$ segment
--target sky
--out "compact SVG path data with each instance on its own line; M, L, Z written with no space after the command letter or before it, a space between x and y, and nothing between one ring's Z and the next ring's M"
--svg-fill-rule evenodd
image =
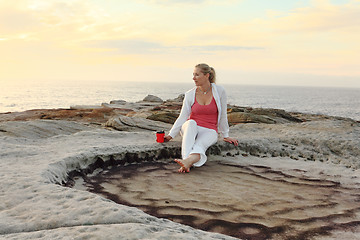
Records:
M207 63L216 69L218 83L257 85L282 85L360 88L360 0L184 0L14 0L0 0L0 83L25 82L49 82L64 83L72 81L103 81L174 82L191 82L194 66L199 63Z

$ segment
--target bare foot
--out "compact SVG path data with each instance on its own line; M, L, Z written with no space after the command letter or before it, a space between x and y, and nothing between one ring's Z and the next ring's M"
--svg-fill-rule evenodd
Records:
M178 171L179 173L183 173L187 172L188 174L190 171L190 167L192 166L188 166L186 163L186 161L179 159L175 159L174 161L178 163L181 167Z
M190 154L188 158L184 159L174 159L174 161L178 163L181 167L178 171L180 173L188 173L190 172L190 168L192 167L194 163L198 162L200 159L200 154L196 153L194 154Z
M181 173L186 173L186 170L182 167L178 169L178 172Z

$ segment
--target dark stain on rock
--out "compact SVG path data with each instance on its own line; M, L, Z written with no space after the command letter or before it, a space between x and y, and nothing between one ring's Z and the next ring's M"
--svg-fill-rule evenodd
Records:
M138 208L151 215L161 218L165 218L206 231L216 232L243 239L255 240L276 239L306 240L311 239L315 236L326 236L337 230L346 231L360 228L360 222L358 218L360 213L358 189L344 188L337 182L313 178L309 179L298 171L293 175L276 170L264 166L254 165L243 166L225 162L209 162L201 168L194 168L190 174L176 174L177 164L160 161L149 161L138 164L138 157L132 154L125 154L121 165L115 156L112 161L118 165L105 168L104 162L99 157L92 168L99 167L104 169L94 176L81 175L88 190L101 195L117 203ZM173 155L169 149L157 154L163 156Z

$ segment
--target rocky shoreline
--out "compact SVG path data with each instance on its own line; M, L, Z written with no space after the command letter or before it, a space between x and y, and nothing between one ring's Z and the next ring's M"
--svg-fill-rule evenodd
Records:
M156 121L156 123L162 122L164 123L173 124L179 114L182 104L183 94L176 98L164 101L155 96L149 95L142 101L134 103L127 102L123 100L115 100L108 103L103 103L100 105L90 106L86 105L80 106L72 106L68 109L37 109L20 112L10 112L0 114L0 122L13 121L25 121L41 119L52 120L61 120L74 121L97 125L103 125L111 127L118 127L122 130L119 126L111 126L118 120L122 123L131 127L137 127L135 123L128 123L125 121L132 121L128 118L137 119L139 118ZM263 109L233 106L229 105L228 112L229 124L232 125L243 123L268 123L270 124L306 121L315 117L320 118L326 118L326 116L296 113L289 113L279 109ZM151 122L144 120L144 125ZM145 127L140 125L138 128ZM124 116L124 118L118 118Z
M142 101L133 103L117 100L97 106L73 106L68 109L42 109L0 114L0 178L1 182L0 207L0 238L13 239L80 239L85 236L95 240L105 236L109 239L157 239L171 237L178 239L232 239L222 233L244 239L286 239L292 236L296 239L319 239L323 236L332 239L346 235L348 239L357 239L360 235L360 209L352 207L360 200L360 195L356 193L360 188L360 122L352 119L320 115L287 112L277 109L259 109L228 105L228 114L231 135L239 139L239 148L221 141L209 149L210 159L208 172L217 166L223 173L216 177L220 180L228 181L226 171L231 171L230 164L242 170L238 173L245 178L254 177L258 187L266 184L257 177L275 180L287 191L297 191L289 179L297 179L308 187L306 191L313 192L312 181L317 180L334 182L327 194L334 194L337 190L349 195L349 204L342 198L327 198L330 205L315 204L311 197L304 197L304 205L293 206L285 197L279 209L271 209L269 217L276 211L283 214L284 208L290 213L283 218L289 218L293 225L285 223L278 218L278 225L271 226L267 219L254 215L250 217L253 208L262 204L239 210L247 212L248 218L242 212L239 230L213 227L200 229L219 233L205 232L197 229L197 221L181 222L191 227L151 216L137 209L112 202L82 189L61 187L79 185L75 180L96 174L118 166L123 167L155 161L168 163L174 157L179 155L181 142L179 137L168 143L162 144L156 143L154 131L170 129L180 110L183 96L165 101L150 95ZM295 220L292 212L298 209L313 209L321 205L323 209L315 212L311 219L321 219L322 223L317 224L309 219L310 228L302 229L301 220ZM171 163L162 174L166 175L173 170ZM336 213L332 213L331 202L339 206ZM246 177L248 167L254 172ZM260 229L275 229L266 233ZM232 221L226 216L222 221ZM145 211L139 204L134 206ZM239 176L229 174L236 180ZM344 217L345 211L352 212ZM260 169L269 169L265 173ZM282 181L290 184L281 185ZM280 234L276 229L283 229ZM213 165L220 160L224 162ZM334 224L339 221L345 224ZM145 180L141 176L140 183ZM318 189L325 187L320 184ZM145 186L144 191L151 186ZM199 214L195 209L193 214Z
M332 116L289 112L279 109L268 109L243 107L228 105L228 118L230 126L241 131L239 149L249 154L260 157L289 157L296 160L302 160L340 163L349 168L360 169L360 152L356 137L359 133L360 122L352 119ZM35 109L22 112L6 113L0 114L0 133L16 137L48 137L61 134L64 125L69 121L79 123L71 132L69 128L70 134L92 128L105 129L110 131L135 132L151 132L159 130L169 130L179 114L182 105L183 95L178 96L177 98L164 101L156 96L148 95L141 101L134 103L130 103L123 100L116 100L96 106L72 106L68 109ZM59 127L49 131L38 126L36 120L55 120ZM23 132L22 125L33 125ZM217 143L212 149L219 148ZM245 140L241 137L245 131ZM302 145L306 147L298 148Z

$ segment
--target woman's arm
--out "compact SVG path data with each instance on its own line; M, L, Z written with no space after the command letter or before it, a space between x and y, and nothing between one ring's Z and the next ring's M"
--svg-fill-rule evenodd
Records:
M188 91L185 95L182 106L179 116L175 122L174 123L167 137L167 139L171 140L171 139L176 137L179 133L182 126L186 121L189 117L191 112L190 95ZM172 138L168 138L168 136L171 137Z
M234 138L228 137L223 139L225 140L223 141L228 142L235 145L236 146L238 146L238 140Z
M229 128L227 114L227 96L224 88L220 89L222 90L220 94L221 109L221 113L219 125L219 131L222 135L225 142L228 142L235 145L236 146L238 146L238 140L234 138L229 137Z
M167 142L173 139L170 135L168 135L164 137L164 142Z
M229 128L227 114L227 96L225 91L224 88L221 87L218 92L220 100L221 108L220 118L219 125L219 131L222 135L225 138L229 137Z

